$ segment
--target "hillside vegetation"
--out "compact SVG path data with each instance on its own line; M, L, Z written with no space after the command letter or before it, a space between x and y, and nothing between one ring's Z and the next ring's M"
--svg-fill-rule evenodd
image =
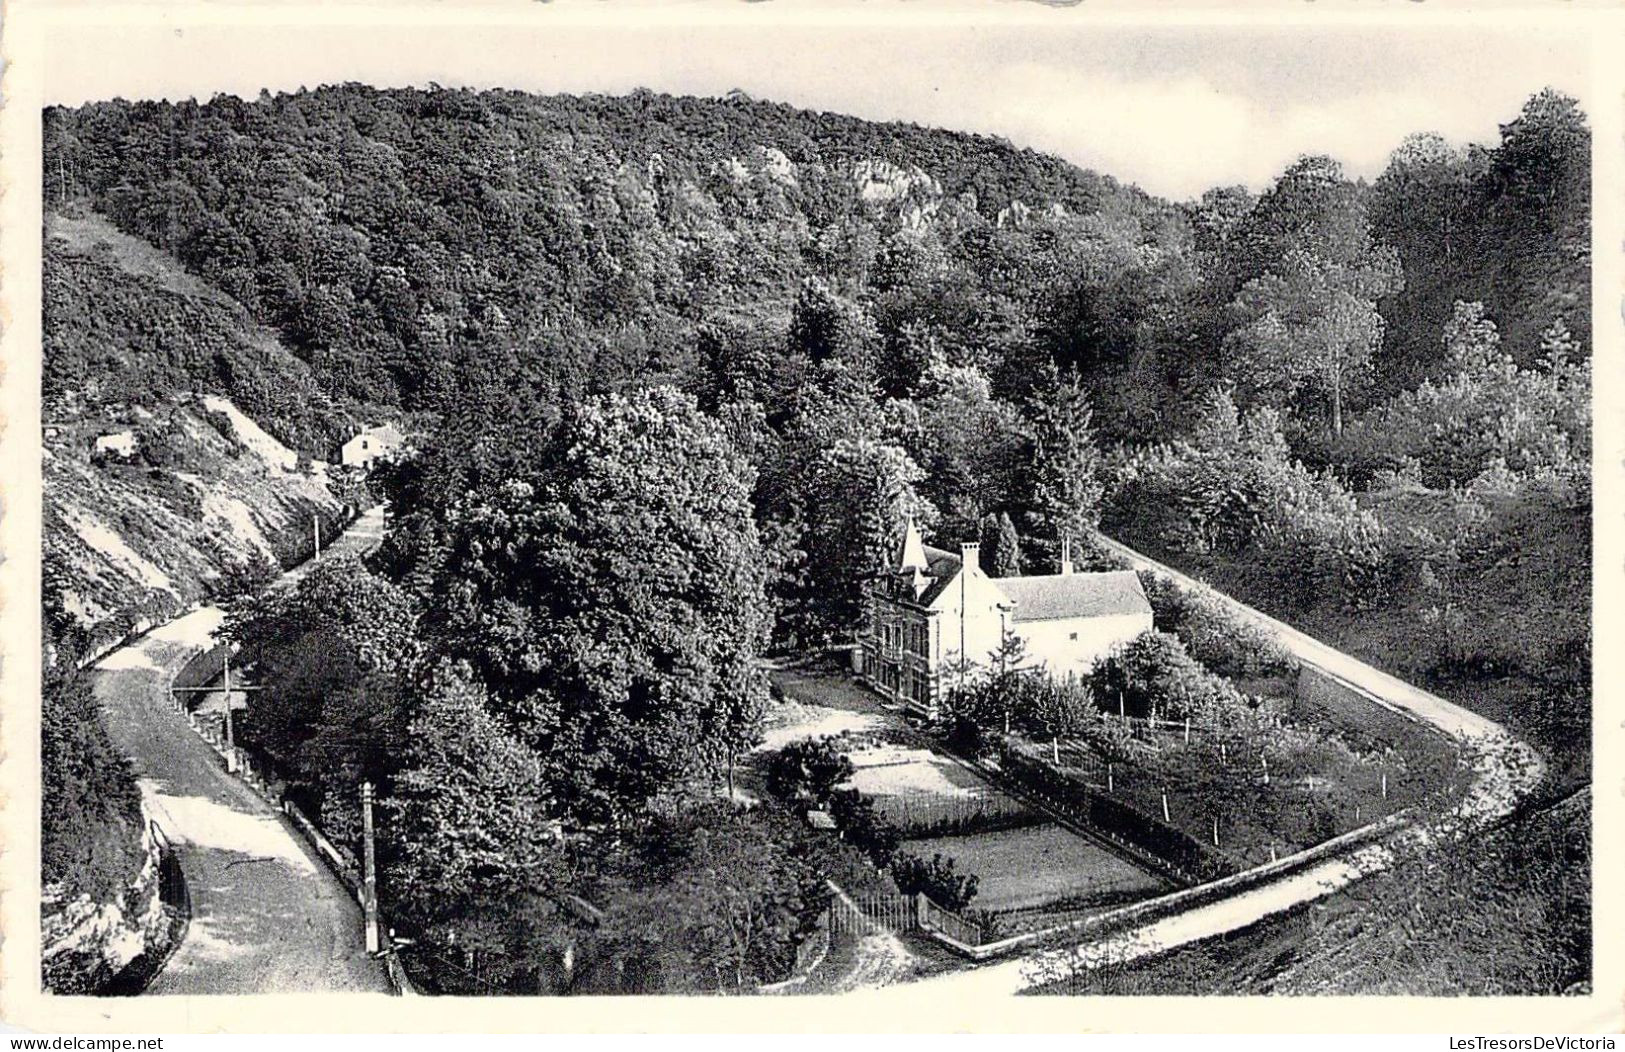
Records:
M1574 101L1544 90L1504 123L1497 142L1462 148L1423 134L1405 142L1377 181L1352 181L1330 157L1302 157L1260 194L1229 187L1176 204L995 139L796 110L744 98L580 97L349 86L201 103L106 102L45 113L48 204L92 212L178 260L208 294L174 294L208 326L274 333L289 353L244 359L225 372L192 351L164 360L162 375L227 396L304 453L329 430L327 407L421 413L434 421L417 457L379 481L392 503L389 535L375 560L313 576L299 593L239 611L233 631L284 684L247 725L341 841L354 837L353 780L371 777L385 797L384 895L418 940L414 963L443 990L742 990L779 977L822 905L819 877L864 870L846 851L822 851L772 806L735 816L731 846L703 832L736 759L755 741L766 690L756 658L849 641L861 622L864 589L909 517L945 548L989 530L1003 564L1050 572L1064 543L1083 554L1096 525L1517 727L1553 756L1559 784L1589 764L1589 540L1590 468L1589 131ZM108 364L86 343L56 346L66 391L89 386ZM606 906L592 934L560 918L574 895ZM591 959L590 981L561 962Z
M342 516L342 501L319 461L348 424L315 386L305 365L282 349L272 334L254 325L230 298L195 279L157 249L119 232L95 216L51 216L46 229L44 438L45 554L67 610L93 633L92 648L207 595L222 577L291 563L309 549L314 516L330 531ZM96 436L132 430L137 448L132 457L93 452Z

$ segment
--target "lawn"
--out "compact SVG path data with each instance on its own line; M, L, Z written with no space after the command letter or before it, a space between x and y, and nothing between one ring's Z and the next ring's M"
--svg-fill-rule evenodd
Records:
M1093 842L1058 825L1048 822L1017 829L973 835L904 841L902 851L928 858L936 852L953 858L960 871L978 876L979 888L973 907L994 911L1026 909L1057 903L1082 904L1091 900L1117 901L1136 896L1149 896L1167 888L1166 883Z

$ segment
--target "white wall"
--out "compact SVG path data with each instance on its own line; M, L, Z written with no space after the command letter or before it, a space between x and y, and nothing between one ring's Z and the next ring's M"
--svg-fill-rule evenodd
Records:
M938 667L945 672L958 663L961 649L973 665L987 666L991 655L998 650L1002 642L1001 619L998 604L1007 601L1002 593L979 569L973 569L951 582L933 604L933 608L939 610ZM961 599L962 583L964 595L963 608L971 613L961 642Z
M1016 623L1011 626L1012 632L1022 638L1026 645L1026 659L1029 664L1044 664L1052 673L1063 677L1069 673L1081 675L1091 670L1095 663L1114 649L1152 628L1152 614L1148 611L1143 613L1097 617L1059 619ZM1075 632L1077 639L1070 638Z

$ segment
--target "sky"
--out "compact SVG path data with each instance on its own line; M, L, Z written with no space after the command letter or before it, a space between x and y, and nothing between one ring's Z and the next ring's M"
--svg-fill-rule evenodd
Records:
M1260 189L1301 153L1329 153L1354 176L1374 177L1406 133L1434 130L1457 142L1492 142L1530 94L1549 84L1587 101L1590 73L1588 45L1574 36L1527 26L1515 29L1245 26L971 25L916 22L908 25L665 24L630 27L468 25L452 30L310 27L76 30L70 46L53 47L44 85L46 100L68 103L111 97L208 97L221 91L244 95L351 80L387 86L437 84L508 87L546 92L624 92L640 87L682 94L719 95L732 89L801 106L1003 136L1177 200L1198 196L1209 187L1239 183Z

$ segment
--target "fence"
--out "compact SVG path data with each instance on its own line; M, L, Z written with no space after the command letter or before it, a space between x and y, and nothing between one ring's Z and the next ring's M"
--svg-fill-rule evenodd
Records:
M838 889L830 905L829 930L831 935L864 935L879 932L899 933L918 929L919 925L915 900L909 896L876 894L853 897Z
M1231 874L1237 870L1227 859L1179 829L1149 817L1109 795L1098 791L1086 782L1009 747L1002 750L1000 771L1054 814L1103 835L1150 866L1189 886Z
M983 927L977 923L938 906L924 895L918 897L919 926L925 930L938 932L967 947L974 948L981 945L985 937Z
M828 916L829 937L886 933L921 932L945 942L953 949L974 954L983 945L986 934L981 924L937 905L924 894L908 895L871 894L853 897L831 882L834 893Z

